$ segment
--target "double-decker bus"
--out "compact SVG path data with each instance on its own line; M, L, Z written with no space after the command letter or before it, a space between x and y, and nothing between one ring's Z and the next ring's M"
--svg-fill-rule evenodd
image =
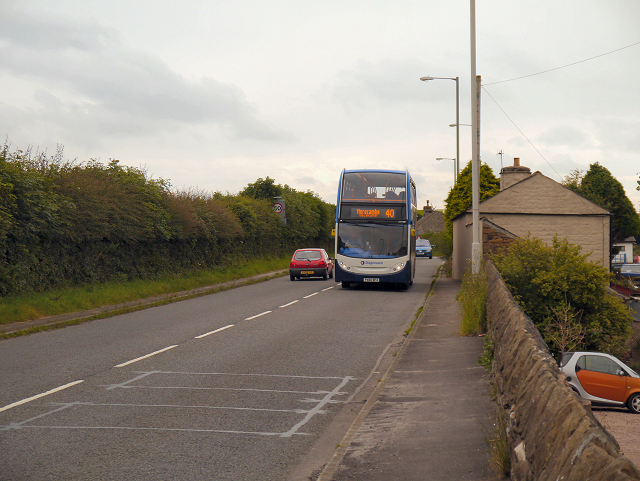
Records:
M416 189L408 171L384 170L343 170L340 177L337 202L335 232L335 256L334 277L336 282L341 282L344 289L355 283L394 283L406 288L413 283L415 272L415 259Z

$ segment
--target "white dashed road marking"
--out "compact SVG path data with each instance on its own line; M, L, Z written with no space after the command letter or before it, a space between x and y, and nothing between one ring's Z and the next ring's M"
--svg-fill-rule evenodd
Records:
M262 316L268 314L272 312L273 311L266 311L264 312L259 314L251 317L246 318L245 320L251 320Z
M177 345L173 345L160 350L159 350L143 356L137 358L126 362L115 366L116 367L120 368L136 362L153 356L171 349L177 347Z
M226 326L200 335L195 337L195 339L200 339L215 333L217 333L226 329L230 328L234 326L233 324Z
M299 300L295 300L293 301L288 303L284 305L278 306L281 308L287 307L296 303L300 301Z

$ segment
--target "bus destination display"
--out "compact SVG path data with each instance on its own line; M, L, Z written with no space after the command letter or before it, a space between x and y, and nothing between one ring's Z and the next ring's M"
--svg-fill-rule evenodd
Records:
M347 218L356 219L379 219L392 220L401 219L403 210L401 206L391 207L355 206L349 208L350 214Z

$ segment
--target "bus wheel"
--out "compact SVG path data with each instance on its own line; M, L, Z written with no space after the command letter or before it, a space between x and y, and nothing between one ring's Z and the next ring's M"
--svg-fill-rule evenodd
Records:
M345 281L343 281L342 284L342 288L348 289L350 287L350 283Z

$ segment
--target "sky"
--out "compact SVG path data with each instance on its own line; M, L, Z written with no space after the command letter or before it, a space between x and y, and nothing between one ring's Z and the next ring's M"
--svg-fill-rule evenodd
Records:
M62 145L65 159L78 161L118 159L122 165L144 169L151 178L168 180L174 190L236 193L259 178L270 177L297 190L313 192L335 204L340 170L359 168L408 169L417 185L419 207L428 202L441 210L455 178L456 131L456 82L449 79L459 77L460 145L461 169L471 158L471 120L470 2L465 0L305 0L181 0L104 0L0 0L0 136L14 149L54 153ZM522 164L559 182L576 170L585 171L596 161L607 168L622 185L637 211L640 207L640 57L640 3L636 0L578 0L522 2L476 1L476 73L482 77L480 158L497 174L517 156ZM422 76L444 78L421 83Z

